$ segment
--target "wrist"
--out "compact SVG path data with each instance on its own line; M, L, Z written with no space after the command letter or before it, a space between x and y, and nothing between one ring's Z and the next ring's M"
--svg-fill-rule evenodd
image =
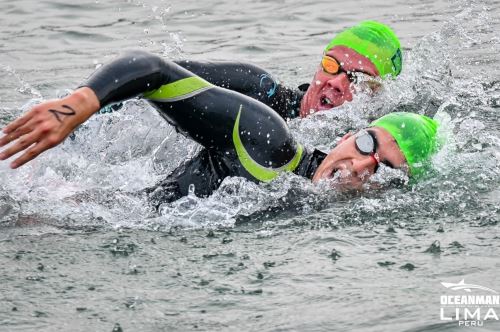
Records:
M77 109L80 110L81 114L85 119L89 118L92 114L96 113L100 108L100 103L94 91L87 87L82 87L74 91L71 95L66 98L68 98L68 102L76 106Z

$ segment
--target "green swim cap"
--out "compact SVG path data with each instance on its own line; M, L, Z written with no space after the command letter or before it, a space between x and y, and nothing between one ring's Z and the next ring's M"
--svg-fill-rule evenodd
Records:
M410 170L410 176L417 177L423 173L426 169L431 155L438 149L436 135L439 124L434 120L425 116L406 112L395 112L386 115L372 122L369 127L380 127L386 130L393 136L406 159Z
M381 23L373 21L364 21L357 25L341 32L333 38L323 51L326 52L335 46L345 46L350 48L371 60L378 70L382 79L388 75L398 76L402 69L402 55L400 47L400 43L394 32L387 26Z

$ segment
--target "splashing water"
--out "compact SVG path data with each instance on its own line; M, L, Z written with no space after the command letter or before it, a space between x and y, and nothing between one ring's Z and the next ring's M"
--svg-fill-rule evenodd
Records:
M185 57L200 60L249 60L269 70L291 86L310 81L322 48L334 32L366 18L389 23L402 38L404 66L399 79L387 81L377 95L357 94L354 101L332 111L289 123L299 142L329 151L345 133L364 127L375 118L393 111L411 111L439 118L442 149L433 157L433 170L416 184L397 171L382 167L359 192L332 191L333 181L316 184L292 174L284 174L271 183L255 184L240 178L226 178L214 195L202 199L191 195L161 206L159 212L151 208L143 192L201 148L175 132L145 101L128 100L119 110L95 115L63 143L15 172L0 162L0 294L0 330L17 331L35 330L118 331L223 331L228 330L297 331L456 331L458 323L439 320L440 295L449 294L442 282L457 284L461 279L499 291L500 151L499 131L500 77L499 5L494 1L442 1L390 4L369 0L346 2L332 10L332 1L233 2L229 1L168 3L148 0L69 2L60 1L40 2L21 0L1 3L3 35L0 39L0 127L6 124L43 98L65 95L67 87L76 87L86 75L124 49L141 46L169 58ZM498 322L488 320L470 331L499 331Z
M470 52L478 47L491 54L498 51L498 43L488 37L492 35L487 22L493 21L478 4L466 7L442 25L440 30L421 39L417 45L405 53L405 69L398 79L384 82L385 88L373 97L360 93L354 101L330 112L320 113L303 120L292 120L290 125L298 140L327 151L335 145L344 133L365 127L375 118L393 111L409 111L445 119L441 129L448 136L442 149L434 158L434 172L421 182L407 186L365 192L346 199L331 190L318 188L288 173L270 184L257 185L237 178L226 179L214 196L200 199L192 195L162 206L158 214L151 210L141 190L152 185L171 171L187 157L194 155L200 147L179 135L155 113L151 107L142 101L130 101L119 111L94 117L75 132L63 145L16 172L9 171L5 163L0 166L0 172L6 180L2 184L2 221L14 221L22 215L30 215L64 224L69 218L74 223L87 224L90 219L116 227L167 228L174 225L189 227L229 227L239 220L273 211L273 215L304 214L325 209L332 210L332 219L356 224L371 221L375 210L380 220L392 220L391 215L405 215L409 218L430 216L436 213L458 216L484 205L485 197L498 187L500 152L500 140L497 134L500 123L495 115L499 98L498 85L486 71L475 70L472 77L469 67L477 64ZM387 173L375 176L372 182L386 184L401 176ZM22 108L27 109L42 96L23 82L22 89L37 97ZM498 216L498 209L488 205L490 215ZM428 205L426 213L415 207ZM286 200L294 202L293 208L286 204ZM14 76L14 71L5 69Z

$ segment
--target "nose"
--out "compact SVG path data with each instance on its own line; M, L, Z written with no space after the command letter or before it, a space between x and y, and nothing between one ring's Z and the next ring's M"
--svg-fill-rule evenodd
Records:
M361 158L357 158L352 160L352 167L353 173L355 173L359 178L359 176L363 177L368 172L370 176L374 173L377 163L376 159L370 156L362 156Z
M346 74L344 73L340 73L331 78L327 81L327 86L330 88L345 101L352 101L352 93L350 87L350 82Z

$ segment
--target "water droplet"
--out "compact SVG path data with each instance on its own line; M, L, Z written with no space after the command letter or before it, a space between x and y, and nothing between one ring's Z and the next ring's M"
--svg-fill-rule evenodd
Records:
M438 254L442 252L440 247L440 243L437 239L436 241L434 241L428 249L423 252L427 253Z
M121 324L116 323L113 328L112 332L123 332L123 330L120 325Z
M410 263L407 263L402 266L400 268L408 271L412 271L416 268L415 265L414 265Z
M338 260L341 256L339 252L339 251L335 250L337 249L332 249L332 251L329 255L330 258L334 261Z

